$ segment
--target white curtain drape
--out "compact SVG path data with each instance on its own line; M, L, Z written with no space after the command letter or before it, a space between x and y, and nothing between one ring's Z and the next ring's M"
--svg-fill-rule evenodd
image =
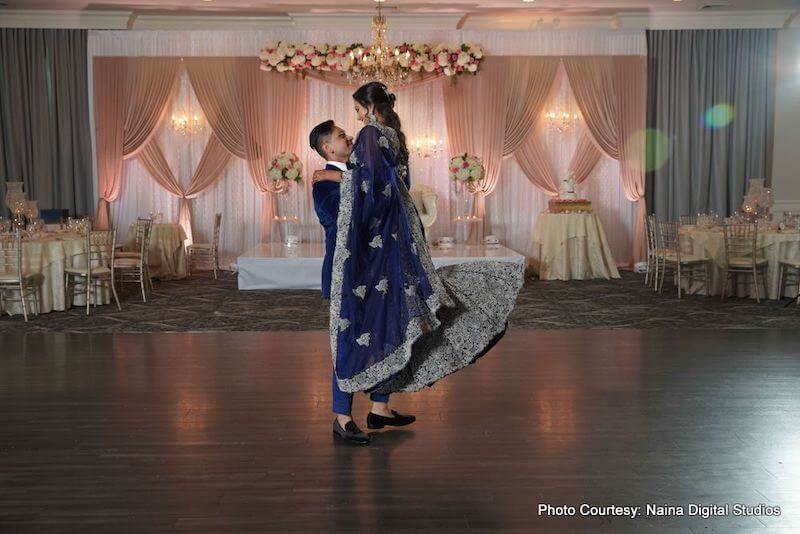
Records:
M316 42L343 42L369 39L368 32L270 30L266 31L89 31L89 55L154 56L238 56L255 54L265 41L280 39ZM480 43L489 53L497 55L593 55L646 54L646 43L643 31L562 31L511 32L467 31L392 32L393 41L459 41ZM191 204L195 242L208 242L212 236L213 213L224 213L221 244L224 263L259 243L263 195L254 190L245 161L233 158L220 181ZM529 255L533 228L539 213L547 208L547 196L531 184L513 158L504 160L501 181L486 203L493 233L513 249ZM619 163L603 157L591 177L577 191L593 201L595 211L600 215L617 263L624 264L631 259L630 238L634 223L635 205L627 200L621 185ZM125 161L122 194L112 211L113 224L124 233L132 221L153 211L163 213L165 220L178 221L178 199L166 192L135 159ZM397 108L409 140L427 136L447 143L441 84L451 82L445 80L398 91ZM411 182L428 184L439 196L437 221L430 232L432 239L456 233L450 218L457 211L456 198L447 174L447 153L436 159L424 159L411 154ZM308 79L308 104L303 126L306 132L321 121L332 118L354 136L358 129L352 106L351 89ZM166 159L185 188L203 152L210 130L184 137L171 130L167 123L157 135ZM541 130L542 139L559 178L563 177L578 139L576 131L562 134ZM297 210L303 222L300 232L304 241L319 242L324 238L313 208L310 180L297 189ZM183 74L172 111L202 114L187 77ZM298 154L304 163L306 176L322 165L322 159L303 142ZM568 102L572 98L562 80L559 87Z
M367 42L371 39L368 22L362 30L308 30L274 29L259 31L208 31L90 30L88 36L89 55L165 56L245 56L256 55L265 42L283 40L295 42L335 43ZM472 42L480 44L488 54L499 55L647 55L645 30L615 30L585 29L581 30L542 30L528 31L450 30L404 31L390 30L388 37L391 42ZM391 28L391 15L388 22Z

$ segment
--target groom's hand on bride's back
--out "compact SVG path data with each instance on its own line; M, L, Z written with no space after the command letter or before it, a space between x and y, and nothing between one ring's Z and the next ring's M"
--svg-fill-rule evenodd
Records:
M323 169L314 171L312 179L312 184L321 181L331 181L340 182L342 173L341 171L333 170L321 170Z

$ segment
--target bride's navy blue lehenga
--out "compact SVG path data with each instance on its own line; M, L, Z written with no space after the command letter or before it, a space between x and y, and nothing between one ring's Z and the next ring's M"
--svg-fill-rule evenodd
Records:
M481 261L434 269L418 216L406 186L407 168L397 162L399 143L395 130L373 121L360 131L350 159L351 169L342 174L337 234L332 273L330 312L330 335L334 369L340 389L346 392L366 391L384 393L419 390L468 365L489 350L505 332L508 318L523 282L523 266L513 263Z

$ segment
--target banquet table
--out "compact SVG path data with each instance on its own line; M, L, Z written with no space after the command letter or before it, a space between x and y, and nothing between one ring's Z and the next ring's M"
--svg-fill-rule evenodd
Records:
M541 213L538 218L534 231L532 265L541 280L579 280L603 278L607 279L620 277L615 261L608 245L605 233L599 218L593 213Z
M702 258L709 259L712 265L711 271L710 295L721 295L724 269L726 263L723 228L719 226L704 228L689 225L680 227L681 248ZM779 299L780 277L780 260L786 258L795 260L800 259L800 232L796 230L758 230L757 254L766 258L769 262L766 271L767 298L772 299ZM740 297L756 296L751 276L737 275L736 295ZM694 283L691 288L685 283L684 288L690 293L704 293L701 283ZM798 288L790 286L784 290L784 296L795 297ZM728 293L733 294L733 285L731 281ZM762 298L764 289L762 283L760 289Z
M65 295L65 275L64 271L66 267L85 267L87 258L86 253L86 236L69 233L49 233L33 239L27 238L22 242L22 253L23 271L26 275L40 273L45 276L39 297L40 301L40 313L48 313L52 311L63 311L67 309L67 299ZM22 308L19 302L8 303L7 311L13 314L22 314ZM101 289L99 302L103 304L110 304L111 292L107 289ZM75 306L85 305L85 295L76 295L73 302Z
M186 235L182 227L176 223L165 223L161 224L154 224L151 237L149 254L151 277L164 280L185 278L187 274L187 261L184 244ZM136 237L136 225L134 224L129 228L126 238L124 250L129 251L136 251L135 241Z

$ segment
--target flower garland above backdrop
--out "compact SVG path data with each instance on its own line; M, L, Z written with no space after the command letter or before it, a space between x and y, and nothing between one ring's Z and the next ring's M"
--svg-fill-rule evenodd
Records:
M346 45L315 45L307 43L293 44L280 41L276 43L268 43L260 50L261 69L266 71L291 72L304 76L308 71L335 72L348 73L361 71L370 64L375 53L370 47L357 43ZM416 44L404 43L394 48L394 57L398 68L409 73L436 73L449 77L465 74L475 74L479 69L483 53L482 49L476 44Z

